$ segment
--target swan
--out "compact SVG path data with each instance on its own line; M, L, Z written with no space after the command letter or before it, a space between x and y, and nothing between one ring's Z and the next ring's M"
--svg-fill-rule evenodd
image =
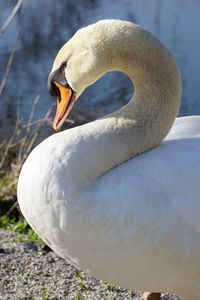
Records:
M134 94L130 102L118 110L92 122L54 134L45 140L30 153L21 170L18 183L18 199L21 210L29 224L56 253L80 266L98 278L131 289L156 292L153 294L146 293L146 299L160 299L160 292L171 292L190 300L197 300L200 296L200 170L200 116L194 116L176 118L181 98L181 80L177 65L169 52L156 37L141 27L131 22L118 20L102 20L77 31L73 37L61 48L56 57L48 81L48 85L51 95L57 97L57 108L53 124L54 130L59 131L70 110L85 88L98 80L105 72L117 70L126 73L134 83Z

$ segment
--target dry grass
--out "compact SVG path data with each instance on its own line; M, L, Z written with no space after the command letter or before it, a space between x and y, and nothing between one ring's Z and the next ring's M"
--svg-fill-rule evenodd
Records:
M7 136L2 139L0 145L0 201L6 201L10 203L7 208L6 215L9 215L12 211L17 206L16 201L16 190L17 182L20 170L25 160L34 147L43 139L49 134L51 126L49 126L51 123L50 117L53 105L48 111L43 118L35 121L34 118L35 111L40 97L41 96L37 95L34 100L30 114L29 119L27 123L23 123L18 114L15 125L11 133ZM4 203L4 209L7 205ZM0 216L2 213L0 210Z
M36 107L41 96L37 95L33 104L30 114L29 120L25 123L21 120L19 112L19 103L18 105L16 122L14 127L9 131L5 137L2 137L2 131L0 138L0 216L1 214L1 207L4 207L6 205L1 205L2 200L7 199L11 199L16 193L16 188L17 180L19 173L21 167L24 161L30 152L36 145L41 140L41 136L46 137L48 133L47 128L51 128L48 125L50 121L49 116L51 112L52 106L50 109L42 119L34 121L34 116ZM14 60L20 31L20 28L18 28L16 36L13 40L13 46L12 46L6 67L2 77L0 81L0 97L2 97L3 90L5 89L11 70L12 65ZM23 0L18 0L16 4L8 17L0 28L0 37L4 34L6 34L7 29L19 11L22 5Z

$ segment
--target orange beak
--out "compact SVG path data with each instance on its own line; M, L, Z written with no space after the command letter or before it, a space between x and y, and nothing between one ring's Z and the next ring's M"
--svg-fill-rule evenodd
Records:
M69 114L74 104L76 99L75 94L72 89L68 88L62 86L56 82L53 83L58 87L60 93L60 97L58 98L57 99L57 104L56 113L53 122L53 128L55 131L59 131L61 128L65 120Z

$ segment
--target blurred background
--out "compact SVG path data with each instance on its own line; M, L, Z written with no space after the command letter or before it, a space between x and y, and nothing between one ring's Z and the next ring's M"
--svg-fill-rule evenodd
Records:
M17 174L26 156L39 140L52 133L50 122L53 116L54 107L50 110L55 100L50 97L47 90L47 79L55 56L58 50L79 28L104 18L117 18L132 21L141 25L153 33L169 48L180 67L183 85L183 93L179 115L187 115L200 114L200 78L199 74L200 66L200 41L199 37L200 25L200 0L122 0L75 0L0 0L0 7L0 139L0 174L4 179L8 171L16 170ZM86 122L120 107L129 100L133 92L133 88L127 76L119 72L108 73L94 85L87 89L76 104L66 126L72 126Z
M11 125L16 117L17 104L20 99L20 116L24 119L28 119L33 101L37 94L41 97L36 109L35 118L41 118L48 110L54 101L49 95L46 87L47 79L54 57L58 50L79 28L103 18L116 18L133 21L145 27L154 34L170 49L180 68L183 82L183 94L180 115L200 114L200 78L199 74L200 66L200 41L199 37L200 23L199 13L200 9L200 0L194 0L150 0L100 0L61 0L57 1L51 0L24 0L14 18L3 34L0 35L0 83L4 76L10 54L15 46L14 55L6 83L1 93L0 117L1 127ZM98 115L101 108L106 111L114 110L130 99L132 92L132 87L127 77L123 74L117 72L112 74L107 74L96 85L87 89L77 104L81 108L92 110ZM0 28L1 28L16 4L17 0L0 0Z

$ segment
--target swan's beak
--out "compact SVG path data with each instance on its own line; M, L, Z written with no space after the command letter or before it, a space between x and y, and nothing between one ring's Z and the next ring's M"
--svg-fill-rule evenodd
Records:
M56 113L53 122L53 129L56 131L60 131L61 128L65 120L69 114L72 108L74 103L75 103L76 97L75 93L72 89L68 87L64 87L56 82L54 80L54 83L58 89L60 94L57 99L57 104Z

